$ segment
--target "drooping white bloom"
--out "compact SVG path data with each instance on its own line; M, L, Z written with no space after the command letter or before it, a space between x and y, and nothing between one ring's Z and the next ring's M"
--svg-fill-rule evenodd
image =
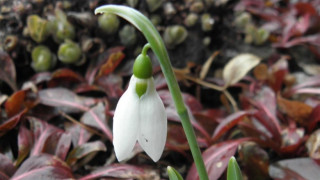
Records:
M162 154L165 145L167 133L167 118L164 106L154 86L154 81L152 77L145 79L140 79L132 75L128 88L124 94L123 94L118 103L114 114L113 127L113 134L114 136L113 141L115 153L118 160L121 161L128 158L131 154L134 147L137 141L145 152L150 156L153 161L158 161ZM147 87L146 91L140 98L136 91L136 87L137 83L146 83Z

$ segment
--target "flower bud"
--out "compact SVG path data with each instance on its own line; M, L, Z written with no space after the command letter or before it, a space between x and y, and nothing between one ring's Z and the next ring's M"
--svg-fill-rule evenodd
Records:
M82 53L79 45L76 43L70 40L66 40L64 43L59 46L58 52L58 56L59 60L66 64L77 63L80 59L82 55Z
M44 71L48 71L51 68L56 64L56 58L46 46L41 45L34 47L31 54L32 58L32 63L31 65L34 70L38 72Z

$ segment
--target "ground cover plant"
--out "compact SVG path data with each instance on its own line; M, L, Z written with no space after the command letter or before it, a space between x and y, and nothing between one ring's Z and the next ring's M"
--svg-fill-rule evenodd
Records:
M166 45L197 138L209 179L226 179L229 159L234 156L239 164L243 178L251 179L317 179L319 172L319 85L320 5L318 1L253 1L249 0L229 1L194 0L176 1L129 0L120 4L135 8L147 16L161 34ZM118 4L120 2L95 0L89 1L10 1L2 0L0 19L0 68L0 179L168 179L167 166L173 167L184 179L197 180L198 176L182 126L164 77L153 52L148 53L152 62L155 87L164 105L168 121L166 142L163 154L156 164L137 144L128 160L119 163L116 158L113 145L113 119L117 102L128 87L134 60L141 52L146 40L142 34L129 23L118 17L110 14L94 16L94 9L103 4Z

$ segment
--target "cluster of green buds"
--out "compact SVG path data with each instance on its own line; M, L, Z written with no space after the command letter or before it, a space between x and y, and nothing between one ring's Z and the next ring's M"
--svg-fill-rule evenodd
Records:
M269 37L270 33L266 30L264 28L258 27L252 22L252 19L250 14L246 12L239 12L239 14L236 18L234 22L234 23L237 28L245 33L245 40L244 38L245 43L252 44L252 43L256 45L261 45L266 42Z
M30 36L31 39L37 43L43 43L43 44L37 45L32 49L31 56L32 59L31 66L36 72L47 71L53 68L56 64L56 56L45 44L50 35L54 39L55 43L59 44L59 48L57 54L60 61L65 64L80 64L85 59L83 55L82 51L80 47L77 43L72 41L75 37L76 33L74 26L69 22L66 15L62 10L58 8L54 10L54 16L49 16L49 20L42 18L37 15L29 15L27 18L27 23L26 34Z

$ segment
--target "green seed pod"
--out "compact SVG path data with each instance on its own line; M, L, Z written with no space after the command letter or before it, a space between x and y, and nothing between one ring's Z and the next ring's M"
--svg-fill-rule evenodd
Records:
M31 65L34 70L38 72L44 71L48 71L50 69L55 66L56 62L56 57L51 53L50 49L45 46L41 45L39 45L34 48L33 49L31 54L32 58L32 63Z
M268 31L262 28L258 28L260 29L257 29L254 35L254 42L256 45L260 45L264 43L268 38L270 34Z
M58 43L60 43L64 42L65 39L74 39L75 35L75 29L72 24L70 24L67 20L65 13L61 10L60 9L56 9L55 12L55 18L52 23L54 24L52 24L54 31L53 36L55 41Z
M160 24L162 20L160 15L151 15L150 20L154 26L156 26Z
M150 12L154 12L155 11L162 6L162 5L164 1L162 0L146 0L148 7L150 11Z
M14 35L10 35L6 36L6 37L4 41L4 50L9 51L7 52L14 50L16 47L18 43L18 37Z
M241 30L245 29L246 26L250 23L250 24L252 23L252 19L251 14L250 14L246 12L242 12L238 15L237 15L234 21L235 26L239 29Z
M27 26L28 32L31 38L35 41L39 43L43 42L50 34L50 29L47 20L43 19L37 15L31 15L27 17Z
M199 16L195 13L191 13L185 18L184 23L187 27L190 27L194 26L197 22L199 18Z
M137 4L139 1L140 0L126 0L126 3L131 7L135 8Z
M126 25L120 30L119 34L121 43L126 46L131 46L135 44L137 40L137 36L136 31L134 27L130 25Z
M164 34L164 41L167 47L169 48L173 48L177 45L182 43L187 37L188 33L186 29L183 26L179 25L174 25L166 28Z
M192 3L192 5L190 7L190 11L195 13L199 13L203 11L204 7L204 6L203 2L199 1Z
M211 31L213 27L215 21L214 20L210 15L211 14L206 13L202 15L201 18L201 26L203 31L206 32Z
M120 23L119 19L116 15L108 13L104 13L98 17L98 24L99 28L103 30L104 33L109 34L114 34L118 30Z
M80 59L82 55L82 52L80 46L76 43L70 40L67 40L59 46L58 53L58 57L60 61L66 64L77 63Z

